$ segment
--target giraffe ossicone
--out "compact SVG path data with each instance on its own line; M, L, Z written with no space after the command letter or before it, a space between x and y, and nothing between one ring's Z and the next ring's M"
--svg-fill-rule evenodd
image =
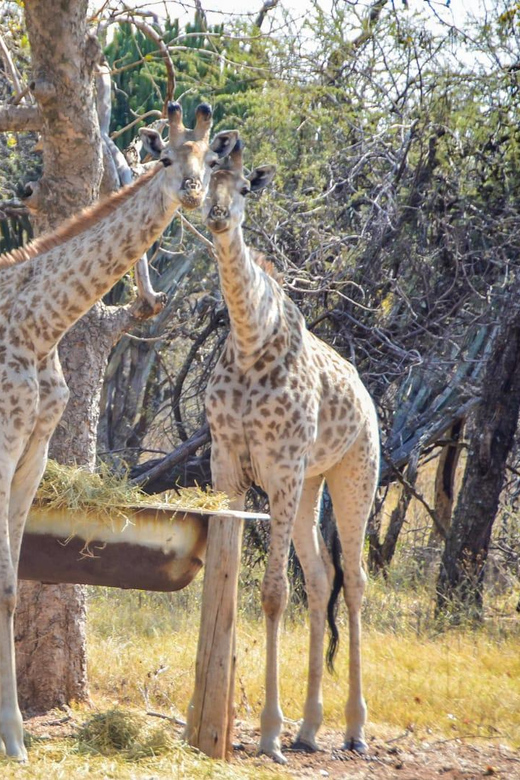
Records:
M184 127L180 105L174 103L168 111L169 139L164 143L156 131L142 132L163 164L156 164L139 179L26 247L0 257L0 717L0 740L9 756L20 761L26 761L21 714L17 700L13 619L16 601L17 574L20 548L26 517L46 464L49 441L66 405L68 393L55 348L67 330L100 299L162 233L180 205L190 209L201 206L208 184L211 166L221 157L231 151L238 138L236 131L222 131L210 142L211 108L203 103L196 109L194 129Z
M306 328L302 315L277 282L257 264L241 233L246 194L267 185L274 177L274 166L262 166L245 176L240 142L212 174L203 209L204 219L213 236L222 291L229 310L230 334L207 386L206 407L212 438L211 468L214 487L234 497L234 508L243 507L247 489L255 482L268 493L272 520L269 555L262 587L262 604L266 620L266 697L261 719L260 751L285 764L280 741L283 718L279 697L278 643L280 621L288 600L287 564L291 537L304 571L310 614L310 645L307 693L302 724L294 748L317 750L316 734L322 720L322 678L325 623L334 574L332 561L321 536L318 521L321 493L325 479L332 499L344 562L344 593L349 615L349 693L346 709L345 748L366 752L364 730L366 711L361 682L360 610L365 580L361 559L365 528L375 493L379 470L379 437L375 407L355 368Z

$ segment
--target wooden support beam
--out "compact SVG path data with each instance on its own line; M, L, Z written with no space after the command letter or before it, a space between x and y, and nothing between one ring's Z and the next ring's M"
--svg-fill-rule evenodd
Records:
M234 716L235 644L238 583L243 529L243 519L228 516L223 518L214 517L209 524L202 604L201 621L196 663L195 688L187 716L186 741L212 758L225 759L231 756Z

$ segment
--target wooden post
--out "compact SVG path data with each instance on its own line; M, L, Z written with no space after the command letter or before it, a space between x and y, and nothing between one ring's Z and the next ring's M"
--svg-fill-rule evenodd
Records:
M231 755L234 714L235 641L238 581L244 520L237 517L212 517L209 523L202 603L201 621L197 653L194 694L189 706L185 736L188 743L212 758L225 759Z

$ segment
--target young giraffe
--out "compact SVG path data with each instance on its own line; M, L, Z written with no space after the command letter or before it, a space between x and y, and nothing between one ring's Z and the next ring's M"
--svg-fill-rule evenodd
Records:
M48 443L66 405L68 392L57 357L56 346L65 333L138 259L167 226L180 205L190 209L200 206L208 184L210 166L221 156L229 152L238 138L235 130L218 134L210 145L211 108L204 103L197 108L195 129L184 128L180 105L171 103L168 110L170 132L168 145L164 145L156 131L145 131L146 140L161 161L134 183L27 246L0 258L0 662L0 748L2 741L8 755L20 761L26 760L21 716L17 701L13 629L19 551L26 517L46 463Z
M346 708L345 748L365 753L364 726L367 714L361 687L360 608L365 580L361 559L365 528L376 488L379 466L379 435L374 406L354 367L306 329L302 315L276 282L254 262L241 234L246 194L263 188L274 176L273 166L263 166L244 176L240 141L226 161L212 174L202 213L214 239L222 290L229 310L231 330L221 357L209 381L205 402L212 435L211 467L214 487L234 497L234 508L243 507L245 493L254 481L268 493L272 520L269 556L262 588L262 604L266 619L266 700L261 719L260 751L285 764L279 743L283 717L278 692L278 627L288 599L287 565L291 536L304 571L310 612L310 648L307 695L302 723L294 748L317 750L315 737L322 720L322 694L323 644L327 606L331 590L331 565L318 526L318 513L324 477L332 498L344 559L344 593L349 615L349 696Z

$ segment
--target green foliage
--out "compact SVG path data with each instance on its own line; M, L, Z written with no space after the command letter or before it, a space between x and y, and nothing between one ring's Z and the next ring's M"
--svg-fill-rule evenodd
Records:
M0 200L9 200L21 196L23 187L22 183L29 180L36 180L41 176L41 156L33 150L36 133L22 134L7 132L0 134ZM22 78L28 78L30 64L30 54L28 40L24 25L21 3L5 2L2 7L1 32L11 55ZM18 215L9 215L5 218L0 218L0 254L9 251L26 242L33 236L29 218ZM12 98L13 90L9 80L1 65L0 59L0 102L8 101Z
M231 116L239 116L247 105L247 99L241 104L240 98L261 86L268 71L264 70L267 60L264 48L257 44L248 51L248 47L237 38L227 36L222 25L213 26L205 35L202 22L196 13L193 23L186 24L185 30L181 31L177 20L167 20L163 32L165 44L169 47L175 69L176 83L174 99L182 98L186 124L191 124L196 106L203 100L213 102L216 127L225 118L228 123ZM166 66L155 44L141 32L128 25L120 25L105 50L107 58L114 71L115 101L113 112L113 130L120 130L137 116L163 106L167 86ZM128 145L135 134L135 128L122 135L118 141L122 147ZM253 61L255 67L250 73L247 69ZM249 31L237 29L232 32L236 34Z

